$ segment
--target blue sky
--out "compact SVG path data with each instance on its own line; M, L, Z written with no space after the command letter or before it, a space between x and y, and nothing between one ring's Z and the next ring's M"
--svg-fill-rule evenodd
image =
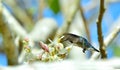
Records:
M64 20L64 18L61 12L57 13L59 14L54 14L53 11L48 8L45 8L43 12L43 17L45 17L54 18L57 22L59 27L60 26L61 26ZM119 9L120 5L120 2L116 3L113 3L109 4L108 8L107 6L107 11L109 11L109 15L110 13L113 19L114 22L120 15L120 7ZM98 46L97 34L96 21L94 21L91 25L90 23L90 27L89 25L91 36L92 42L96 43ZM102 29L104 37L106 37L108 34L109 28L108 23L105 22L105 19L103 19L102 24ZM7 61L6 56L2 53L0 53L0 65L5 66L7 66ZM99 10L97 9L94 10L90 12L84 13L85 17L88 18L93 15L90 14L93 14ZM108 58L111 58L114 54L113 53L113 49L109 48L107 49L108 53ZM35 0L36 1L32 0L32 1L31 5L32 3L33 7L35 7L35 10L37 10L36 7L37 5L38 7L37 1ZM83 5L90 1L91 0L80 0L82 1L82 5ZM2 40L0 37L0 44ZM36 17L37 13L36 15L37 12L35 14Z

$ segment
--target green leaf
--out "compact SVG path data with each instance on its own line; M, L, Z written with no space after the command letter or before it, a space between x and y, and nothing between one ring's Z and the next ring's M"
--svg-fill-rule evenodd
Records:
M48 6L49 4L50 10L51 8L56 15L60 10L59 1L59 0L47 0Z
M116 56L120 57L120 47L116 46L115 48L114 46L114 50L115 56Z

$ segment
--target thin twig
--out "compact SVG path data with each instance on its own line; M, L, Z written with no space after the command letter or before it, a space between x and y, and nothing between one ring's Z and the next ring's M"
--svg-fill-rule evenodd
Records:
M75 4L76 2L76 8L74 9L75 10L70 12L68 18L67 16L66 23L63 25L66 25L65 29L66 27L65 32L68 32L72 23L73 20L77 11L78 11L78 7L79 3L78 0L76 0Z
M86 31L87 37L89 41L90 42L91 42L90 33L88 25L86 20L84 16L83 10L81 6L79 6L80 12L84 23L83 23Z
M60 36L66 32L70 31L69 30L75 15L78 10L79 0L77 0L73 3L76 3L72 6L75 6L74 10L70 10L70 7L69 7L68 11L69 9L70 11L69 14L66 19L65 22L61 28L60 27L56 33L54 40L55 40Z
M107 57L104 45L103 41L102 30L102 23L103 15L105 11L104 4L104 0L100 0L100 9L98 19L99 20L95 23L97 23L97 28L98 36L99 46L101 47L99 47L101 55L102 60L103 59Z
M17 0L17 4L21 7L22 7L22 8L25 12L27 16L31 19L33 18L33 13L31 13L27 7L29 6L29 2L26 0ZM23 7L24 7L24 8L23 9Z
M43 18L43 15L42 14L45 7L45 0L39 0L39 8L38 13L39 11L38 20Z

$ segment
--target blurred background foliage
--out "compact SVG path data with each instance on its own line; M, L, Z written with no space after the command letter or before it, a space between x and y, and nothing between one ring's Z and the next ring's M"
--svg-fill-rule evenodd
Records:
M47 0L48 5L52 11L56 14L59 12L60 12L59 1L60 0Z
M25 22L23 21L30 23L30 26L27 26L27 24L20 24L27 28L29 30L27 31L32 30L33 26L36 22L42 18L52 18L56 20L58 27L61 27L64 21L65 21L65 17L61 10L60 3L60 1L58 0L12 0L3 0L3 4L6 6L10 13L14 14L12 15L17 19L21 19L22 16L24 15L26 19L20 20L18 21L22 23ZM83 11L86 20L88 24L87 24L89 28L90 32L91 41L94 45L98 45L97 35L96 20L98 16L99 6L99 1L97 0L80 0L80 5L82 6L84 13ZM112 27L114 23L115 25L118 20L120 24L120 1L118 0L104 0L106 1L105 3L106 11L104 15L104 17L102 23L102 27L104 38L110 33L110 30L115 30ZM120 33L115 39L109 46L107 49L108 59L115 57L120 57ZM0 65L4 66L8 66L6 56L3 52L2 49L3 43L3 39L1 33L0 36ZM21 17L17 16L20 14L21 16ZM20 11L18 10L21 9ZM66 3L67 5L67 2ZM27 19L28 18L30 19Z

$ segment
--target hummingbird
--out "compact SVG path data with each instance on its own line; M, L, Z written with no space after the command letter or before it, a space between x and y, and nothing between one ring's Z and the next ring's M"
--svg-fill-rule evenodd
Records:
M91 45L87 40L88 39L83 38L85 37L80 36L70 33L66 33L64 34L60 37L59 42L62 43L67 41L78 46L79 47L83 48L83 52L84 54L86 50L90 50L99 52L99 50L98 50Z

